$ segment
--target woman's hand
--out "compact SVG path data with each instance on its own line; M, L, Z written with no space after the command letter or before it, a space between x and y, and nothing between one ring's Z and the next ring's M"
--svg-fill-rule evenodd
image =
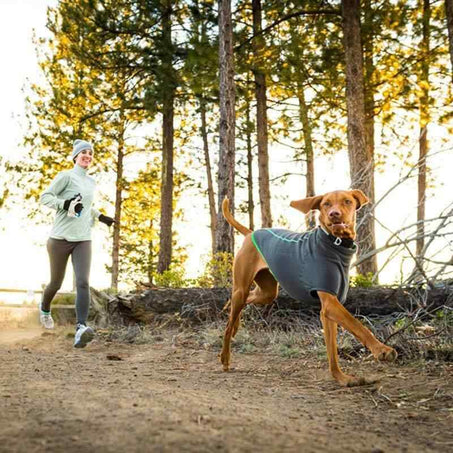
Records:
M101 222L105 224L110 227L115 221L113 218L106 216L102 214L100 214L98 218L100 222Z
M84 206L81 202L82 197L80 193L74 197L70 199L65 200L63 207L64 210L68 211L68 215L73 217L76 216L78 217L83 209Z

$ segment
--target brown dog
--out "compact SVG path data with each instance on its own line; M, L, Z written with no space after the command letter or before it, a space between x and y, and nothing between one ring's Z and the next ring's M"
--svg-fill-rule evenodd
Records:
M231 339L238 330L241 312L246 304L270 304L277 296L279 283L293 297L297 299L312 298L321 300L321 318L327 350L330 371L333 377L343 385L352 386L368 383L366 379L344 374L339 367L336 336L338 324L353 334L362 344L368 348L377 360L392 361L397 357L396 351L377 340L372 333L348 312L342 305L346 297L348 286L348 272L351 259L357 248L353 241L356 235L355 229L356 211L370 200L359 190L351 191L338 191L291 202L290 206L301 211L305 214L314 209L320 210L319 222L321 226L311 232L300 234L278 229L261 229L253 232L235 220L229 211L229 200L225 199L222 205L223 214L228 223L245 236L244 243L234 258L233 273L233 287L230 302L230 316L224 335L223 347L220 356L224 370L228 371L230 365ZM257 285L251 290L253 281Z

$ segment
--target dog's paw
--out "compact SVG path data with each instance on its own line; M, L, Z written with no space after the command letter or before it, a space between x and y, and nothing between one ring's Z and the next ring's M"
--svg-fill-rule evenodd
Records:
M225 357L225 355L221 353L218 357L219 357L219 361L222 363L223 367L223 371L227 372L227 370L228 372L230 367L229 364L229 358L227 357Z
M351 376L349 377L354 378L347 382L346 386L348 387L352 387L366 385L373 384L377 382L378 382L379 378L375 377L363 377L365 376L357 377Z
M380 361L384 361L391 362L395 361L398 355L396 350L388 346L384 345L382 345L377 351L373 352L373 354L376 360Z
M343 386L348 387L352 387L365 385L374 383L379 379L375 378L369 378L361 376L359 377L342 373L340 373L333 376L335 380Z

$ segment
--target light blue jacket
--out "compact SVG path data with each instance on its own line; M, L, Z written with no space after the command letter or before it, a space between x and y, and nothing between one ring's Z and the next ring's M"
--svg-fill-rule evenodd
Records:
M56 239L63 239L72 242L91 240L91 229L95 220L99 217L100 212L92 207L96 184L94 178L88 175L86 170L76 164L73 169L58 173L48 188L41 195L40 200L43 205L56 210L56 215L50 237ZM68 212L63 209L65 200L73 198L80 193L82 197L81 201L84 207L81 213L80 217L68 217Z

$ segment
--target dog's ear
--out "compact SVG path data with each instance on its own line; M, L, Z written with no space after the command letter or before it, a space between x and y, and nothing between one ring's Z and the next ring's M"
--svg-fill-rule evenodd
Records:
M290 206L306 214L310 211L316 209L320 209L320 204L323 197L324 196L314 196L316 197L311 197L299 200L292 201L290 202Z
M355 190L350 191L351 195L356 199L357 203L356 211L357 210L359 210L362 206L366 204L370 201L368 197L360 190L357 189Z

